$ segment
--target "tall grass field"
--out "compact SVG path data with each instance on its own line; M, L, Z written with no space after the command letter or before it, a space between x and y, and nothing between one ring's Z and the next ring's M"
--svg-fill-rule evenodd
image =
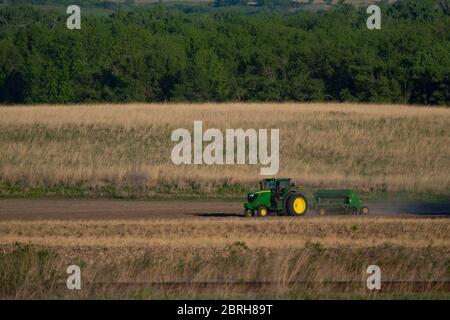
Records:
M18 299L65 298L124 298L143 299L166 298L273 298L296 299L312 298L417 299L449 299L450 255L450 219L378 217L316 217L307 219L290 218L256 219L188 219L91 221L87 220L67 221L18 221L0 222L0 298ZM66 290L66 268L73 263L82 269L81 290ZM374 291L366 289L367 267L374 264L381 266L382 288Z
M0 107L0 197L42 196L147 198L158 196L240 196L249 188L254 188L261 177L259 165L173 165L170 152L176 143L171 141L171 133L178 128L186 128L192 132L194 119L203 121L203 128L234 129L280 129L280 170L277 176L288 176L306 188L355 188L365 193L394 193L450 195L450 109L406 106L341 104L237 104L160 104L45 106L26 106Z

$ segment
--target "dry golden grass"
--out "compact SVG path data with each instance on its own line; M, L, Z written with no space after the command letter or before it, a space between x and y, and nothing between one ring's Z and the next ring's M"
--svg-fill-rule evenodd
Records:
M19 186L18 194L29 188L44 188L58 186L137 188L144 194L164 192L216 194L219 189L235 185L249 186L259 179L259 168L247 166L173 166L170 160L171 144L170 135L175 128L192 128L193 120L202 120L205 128L280 128L280 176L291 176L300 184L312 187L354 187L368 191L399 191L450 194L450 109L401 106L318 104L205 104L200 105L128 105L0 107L0 193L9 186ZM85 282L86 289L79 293L68 292L64 287L65 269L71 263L81 264L85 281L106 283L121 282L223 281L229 283L244 281L272 281L270 292L278 297L293 291L290 281L309 281L316 284L306 292L321 293L327 281L361 281L361 287L344 289L370 297L371 293L365 289L366 269L369 264L381 265L384 280L417 281L448 280L450 257L450 219L409 219L390 217L321 217L306 219L275 218L266 220L248 219L135 220L95 221L0 221L0 297L99 297L134 297L132 290L112 290L108 285L97 287ZM235 286L227 285L213 292L214 297L230 297L237 292ZM433 293L436 288L427 284L418 292ZM413 290L406 284L394 292L407 293ZM193 288L182 288L187 296L196 292ZM153 291L137 297L156 297ZM34 250L15 244L30 244Z
M448 194L450 187L450 109L405 106L337 104L258 104L142 105L125 105L0 107L0 183L18 185L23 188L82 185L89 189L107 186L137 188L148 194L163 184L173 192L202 192L213 194L219 189L232 185L248 186L259 179L259 167L246 165L198 166L174 166L169 157L174 144L170 140L171 132L178 127L192 129L194 120L202 120L204 128L280 128L280 176L290 176L303 185L314 187L354 187L366 191L388 191L427 192Z
M365 287L367 266L375 264L382 268L383 294L410 295L414 293L435 297L448 297L448 287L450 255L450 219L413 219L382 217L337 217L306 219L277 219L259 220L223 219L91 221L44 221L26 222L18 221L0 222L0 297L17 298L79 297L140 298L194 297L200 292L216 298L244 297L251 298L264 294L273 297L291 298L312 297L318 298L333 294L337 297L355 296L367 298L379 297ZM66 269L71 263L82 267L82 291L74 292L65 289ZM196 283L213 284L200 290ZM269 282L263 289L257 283ZM395 282L394 287L387 287L390 280Z
M9 221L0 222L0 244L12 244L16 242L52 247L109 247L113 248L134 247L177 249L182 248L222 248L237 241L245 243L246 247L253 249L265 249L302 248L309 243L319 243L322 247L333 248L339 247L362 248L390 244L405 247L417 248L430 246L450 248L450 220L445 218L437 219L412 219L381 217L317 217L308 219L294 219L274 218L269 220L215 219L137 220L89 221Z

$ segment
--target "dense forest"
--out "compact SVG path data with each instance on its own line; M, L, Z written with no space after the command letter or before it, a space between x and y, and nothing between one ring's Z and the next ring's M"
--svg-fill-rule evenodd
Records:
M0 5L0 103L56 103L198 101L348 101L450 105L450 19L446 0L401 0L391 4L382 2L382 30L368 30L366 26L368 15L363 8L357 8L342 2L329 11L249 14L225 8L213 11L189 13L160 5L149 8L119 9L106 16L82 13L82 30L67 30L66 25L67 14L34 6Z

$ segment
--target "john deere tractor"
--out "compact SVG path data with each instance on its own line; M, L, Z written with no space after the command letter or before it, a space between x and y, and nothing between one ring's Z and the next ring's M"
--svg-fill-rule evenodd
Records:
M269 178L261 180L260 184L260 191L252 192L248 193L247 197L247 201L244 205L245 210L244 213L247 216L254 216L265 217L271 215L284 215L301 217L305 215L308 208L308 204L306 198L292 182L287 178Z

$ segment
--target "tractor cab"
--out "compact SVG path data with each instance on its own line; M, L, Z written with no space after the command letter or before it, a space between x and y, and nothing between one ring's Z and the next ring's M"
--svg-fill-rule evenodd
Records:
M294 187L294 185L289 178L282 178L276 179L272 178L268 178L261 181L260 182L260 190L269 190L274 193L280 193Z
M272 178L264 179L260 182L260 189L261 191L265 190L269 190L271 192L270 196L271 202L271 209L276 210L274 209L279 209L278 205L283 196L289 189L295 187L291 183L291 179L285 178L276 179Z

